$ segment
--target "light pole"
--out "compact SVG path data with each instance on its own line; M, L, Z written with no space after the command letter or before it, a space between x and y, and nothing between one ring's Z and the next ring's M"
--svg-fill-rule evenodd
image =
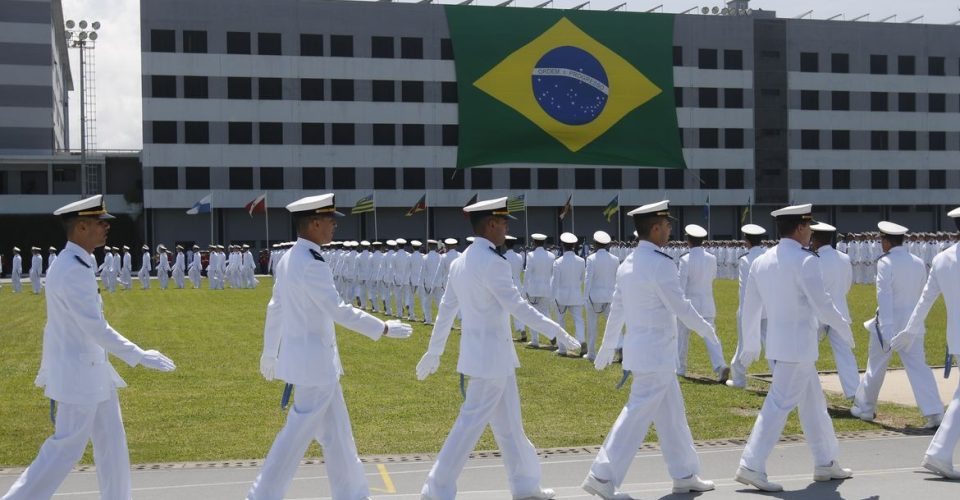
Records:
M72 19L65 22L65 34L68 47L79 48L80 74L81 88L80 92L81 148L81 195L86 196L101 192L98 176L88 169L86 162L86 147L87 137L85 100L86 96L85 82L87 77L84 65L84 52L88 49L92 50L98 37L97 30L101 27L100 22L94 21L88 25L86 19L75 23Z

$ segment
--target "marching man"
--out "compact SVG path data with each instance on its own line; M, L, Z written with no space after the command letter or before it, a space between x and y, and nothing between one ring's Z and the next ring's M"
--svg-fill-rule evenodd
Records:
M422 380L437 370L457 311L462 313L462 329L457 370L470 379L463 406L421 490L423 500L453 500L457 493L456 481L477 442L488 423L504 456L511 492L514 499L541 500L554 498L554 491L540 487L540 467L536 452L523 430L515 371L519 364L511 333L510 315L518 317L526 324L531 325L569 350L576 351L581 345L560 326L541 314L522 298L512 280L510 265L497 249L503 245L511 217L506 206L507 197L473 203L463 209L470 217L475 239L462 255L451 263L447 281L428 349L417 365L417 378Z
M726 383L727 387L746 388L746 374L749 367L743 362L742 357L744 346L742 319L743 304L750 268L754 260L766 251L762 241L766 231L763 227L753 224L747 224L740 228L747 246L747 253L738 258L738 306L737 313L738 345L731 362L731 377ZM765 345L766 327L766 317L764 313L761 320L761 344Z
M322 447L334 499L366 499L370 494L362 464L359 460L339 379L343 373L336 346L335 324L340 324L374 340L384 337L405 338L411 335L412 327L396 320L383 321L344 302L335 287L330 267L322 255L321 245L332 241L338 218L344 216L335 209L333 193L303 198L286 206L294 218L299 239L277 263L272 298L268 304L260 371L267 380L278 378L293 386L294 402L283 428L278 434L248 495L248 500L282 499L309 444L316 438Z
M142 247L143 253L140 270L138 272L138 278L140 281L142 289L149 289L150 285L151 258L149 246L145 244Z
M167 290L170 273L170 265L167 247L161 245L158 252L158 259L156 269L156 271L159 283L160 289Z
M172 269L172 276L174 280L176 288L180 289L184 289L185 265L185 258L182 246L178 244L176 247L176 252L174 262Z
M524 292L528 301L543 315L549 317L552 291L552 269L556 256L544 248L547 236L539 233L535 233L530 236L535 249L527 254L524 278ZM530 339L529 346L535 348L539 347L539 337L541 333L528 324L530 331Z
M557 322L564 324L568 312L572 316L575 328L575 338L582 343L584 339L584 328L583 307L584 301L583 286L585 275L585 260L577 255L575 250L578 239L574 234L566 232L561 235L562 249L562 254L553 264L552 282L554 291L554 298L558 312ZM557 355L563 356L567 354L563 346L558 346ZM577 357L583 356L586 352L575 352L570 354ZM586 345L580 348L585 349Z
M113 216L107 212L102 195L96 195L58 208L53 214L60 216L66 229L68 243L60 255L61 261L47 275L47 321L44 331L42 358L36 384L45 388L45 395L57 404L54 435L44 442L35 460L20 476L3 498L7 500L27 500L50 499L81 456L92 439L101 497L105 499L132 499L128 449L116 390L126 386L106 356L112 354L131 366L139 365L161 371L173 371L176 365L168 358L154 349L145 351L113 329L104 317L95 272L97 267L92 252L105 244Z
M717 275L717 257L705 251L702 245L707 235L707 231L699 225L691 224L685 227L686 237L690 250L679 258L679 270L680 282L686 296L707 321L714 325L716 310L713 294L713 283ZM714 373L718 378L719 383L724 384L729 377L730 370L725 361L721 344L708 342L706 346ZM687 367L687 357L690 332L682 325L678 325L678 375L685 376ZM708 336L704 339L711 340Z
M618 269L620 262L617 257L608 252L607 248L611 241L610 235L603 231L598 231L593 234L596 250L586 260L585 284L584 288L587 299L586 314L586 332L587 358L591 361L596 360L596 343L599 318L607 316L612 298Z
M700 465L687 422L683 399L675 372L677 347L676 325L678 319L704 337L707 342L718 342L713 325L703 318L683 293L673 259L659 250L668 243L672 227L668 200L639 207L627 214L634 218L639 244L616 271L615 286L602 344L594 364L599 371L611 364L618 344L623 336L623 369L632 373L634 378L629 398L603 444L582 486L584 490L605 500L625 500L633 497L618 491L651 423L655 424L668 471L673 480L673 493L687 493L714 490L714 482L699 479Z
M20 250L16 245L13 249L13 253L11 275L11 279L12 289L14 293L19 293L21 290L22 262L22 258L20 255Z
M31 283L33 294L39 294L42 287L41 277L43 264L42 262L41 249L35 246L31 248L32 252L31 263L29 270L29 276Z

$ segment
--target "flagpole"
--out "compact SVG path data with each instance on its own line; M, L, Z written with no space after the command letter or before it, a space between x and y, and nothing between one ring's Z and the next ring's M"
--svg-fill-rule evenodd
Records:
M528 214L527 207L529 200L526 199L526 195L528 192L524 190L524 223L525 227L524 232L524 237L525 247L529 242L528 240L529 236Z
M378 232L378 228L376 200L376 192L374 189L372 197L374 205L374 213L375 235L375 241L379 241Z
M429 240L429 213L430 205L428 201L428 191L425 190L424 198L425 226L425 238L423 244L427 246L427 240Z
M266 233L265 248L270 249L269 238L269 207L267 202L266 193L264 193L265 222L265 229Z
M571 233L576 234L575 229L575 211L573 207L572 199L572 195L571 193L570 199L571 205L570 203L571 211L570 209L571 215Z
M750 222L752 225L753 221L753 210L752 197L748 196L748 202L749 210Z
M210 203L211 207L210 212L210 243L212 244L214 241L214 214L215 210L213 206L212 193L211 191L210 198Z
M622 218L621 201L619 198L622 194L622 192L618 190L617 200L618 230L618 241L622 241Z

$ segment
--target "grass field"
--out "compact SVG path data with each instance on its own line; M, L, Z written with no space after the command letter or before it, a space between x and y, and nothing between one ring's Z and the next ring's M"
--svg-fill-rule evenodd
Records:
M263 380L258 371L265 307L270 295L270 279L265 279L256 290L138 290L103 295L106 317L115 328L144 348L156 348L174 359L179 369L172 373L161 373L112 361L130 386L120 392L132 463L263 458L286 416L278 409L283 382ZM429 340L430 328L416 323L413 337L406 340L383 339L377 342L338 328L340 350L346 375L341 378L360 454L437 452L462 403L455 369L459 335L452 334L439 371L422 383L415 379L415 367ZM629 392L614 390L621 373L617 366L598 373L586 360L556 358L549 351L518 348L522 366L517 373L522 397L525 428L532 442L539 448L600 444L623 405ZM0 466L27 465L52 431L46 398L33 382L39 364L45 313L43 298L29 293L12 294L8 285L0 291L0 357L0 390L5 402L0 408ZM762 394L695 380L681 380L694 439L747 437L762 402ZM881 405L878 425L861 422L838 409L834 414L838 432L921 424L921 417L913 408ZM717 280L718 331L728 360L735 349L736 282ZM860 325L876 308L874 288L857 284L849 296L857 340L858 366L865 367L867 335ZM941 300L928 319L927 357L930 364L941 364L944 357L945 312ZM688 371L706 376L711 372L702 341L692 340ZM820 370L834 368L828 341L821 344ZM801 433L795 411L787 425L786 434ZM497 448L488 429L477 449ZM848 404L832 397L831 404L840 409ZM765 371L765 363L755 363L752 371ZM307 454L318 457L321 451L314 445ZM89 447L84 462L92 462Z

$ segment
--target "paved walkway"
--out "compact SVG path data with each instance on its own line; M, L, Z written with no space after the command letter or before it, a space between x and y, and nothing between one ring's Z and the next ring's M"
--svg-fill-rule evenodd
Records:
M960 483L943 481L917 467L930 440L930 435L906 435L894 432L874 432L841 436L841 463L855 470L855 478L841 482L816 483L812 481L812 465L809 451L801 439L785 439L775 450L768 464L769 479L782 483L787 491L762 496L789 500L876 499L928 498L933 499L959 498ZM259 462L240 462L228 464L169 464L137 467L133 474L134 498L141 500L234 500L243 498L258 471ZM410 500L418 499L420 488L431 466L432 456L417 457L372 457L365 466L372 493L376 498ZM708 442L697 444L703 467L702 477L717 481L717 490L702 497L711 500L760 498L761 494L732 480L743 446L736 442ZM544 486L555 488L559 498L591 498L578 488L595 455L596 447L564 450L547 450L541 454ZM469 500L510 499L501 459L493 454L478 454L467 465L459 481L459 498ZM649 445L635 457L623 489L640 499L690 498L694 495L671 495L671 485L659 450ZM318 462L300 466L287 496L290 500L328 499L329 491L325 469ZM99 498L95 471L85 470L71 473L54 498L86 500ZM5 491L15 479L18 470L0 471L0 492Z
M905 369L888 369L879 396L880 401L911 406L917 406ZM946 405L951 401L954 393L957 389L960 378L960 370L955 365L949 379L943 379L944 367L935 367L931 368L936 381L942 402ZM843 393L837 373L821 373L820 377L821 383L825 391L833 392L839 394Z

